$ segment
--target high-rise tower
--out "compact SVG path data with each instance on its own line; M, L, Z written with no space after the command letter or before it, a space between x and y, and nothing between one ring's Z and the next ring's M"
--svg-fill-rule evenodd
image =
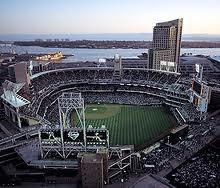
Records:
M153 30L153 40L152 49L149 50L149 68L152 69L158 69L158 70L162 69L178 72L178 68L180 59L180 54L181 42L182 32L183 18L165 22L157 23Z

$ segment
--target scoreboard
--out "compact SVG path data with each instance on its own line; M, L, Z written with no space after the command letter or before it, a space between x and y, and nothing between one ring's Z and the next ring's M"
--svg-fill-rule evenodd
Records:
M199 81L194 80L192 86L192 92L193 90L191 97L191 101L196 107L198 111L203 112L207 112L209 101L210 103L211 90L209 86L205 83L204 82L200 83Z
M201 89L202 87L200 83L194 80L193 83L192 87L193 91L197 93L199 96L201 93Z
M54 143L61 144L61 134L60 129L42 129L40 132L40 137L42 141L43 144L49 144Z
M108 142L108 133L107 129L87 129L86 133L86 137L87 145L100 145L107 146Z
M61 145L62 141L62 135L63 137L63 142L64 146L76 146L83 145L84 143L84 133L82 128L71 128L63 129L63 131L57 128L52 128L48 129L41 129L39 134L41 140L41 144L47 146L50 144ZM89 128L85 130L87 131L85 136L86 140L86 145L89 146L100 146L107 147L109 142L109 133L107 129L105 128Z
M64 129L63 131L63 135L64 145L80 145L84 143L83 137L84 133L83 135L83 129L74 128L70 128L68 129Z

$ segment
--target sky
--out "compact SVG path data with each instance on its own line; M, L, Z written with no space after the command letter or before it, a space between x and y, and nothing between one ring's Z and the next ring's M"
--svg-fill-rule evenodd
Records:
M0 0L0 34L77 34L100 33L151 33L154 25L158 22L179 18L184 18L183 34L220 34L220 16L219 12L220 6L220 0Z

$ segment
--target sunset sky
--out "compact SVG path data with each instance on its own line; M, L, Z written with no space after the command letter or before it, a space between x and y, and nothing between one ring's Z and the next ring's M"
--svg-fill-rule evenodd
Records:
M220 0L0 0L0 34L63 34L86 33L151 33L152 29L156 22L166 21L171 19L184 18L184 22L183 33L188 34L196 33L201 34L220 34L220 16L219 12L220 6Z

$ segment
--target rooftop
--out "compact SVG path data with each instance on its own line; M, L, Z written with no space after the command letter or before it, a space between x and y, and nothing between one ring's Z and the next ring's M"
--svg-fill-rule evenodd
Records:
M102 157L96 154L92 153L85 153L82 158L82 163L101 163L102 159Z

